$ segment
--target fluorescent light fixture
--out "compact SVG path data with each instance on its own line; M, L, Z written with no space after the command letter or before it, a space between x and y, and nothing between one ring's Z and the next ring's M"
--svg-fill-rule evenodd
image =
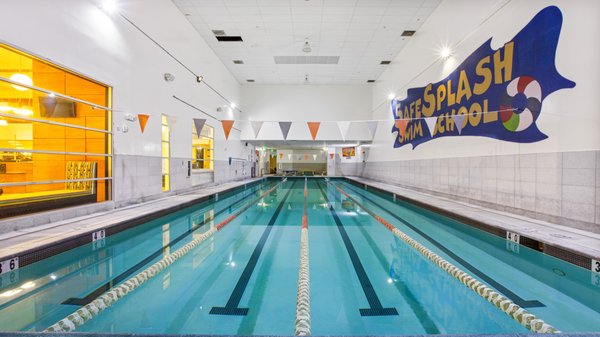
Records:
M388 95L388 99L390 100L392 100L396 97L395 93L391 93Z
M28 76L24 74L18 73L14 74L10 77L10 80L26 85L30 86L34 85L32 79ZM16 90L23 91L29 90L30 89L24 87L12 84L12 85Z
M236 108L236 104L233 102L231 102L230 105L231 108L234 109Z

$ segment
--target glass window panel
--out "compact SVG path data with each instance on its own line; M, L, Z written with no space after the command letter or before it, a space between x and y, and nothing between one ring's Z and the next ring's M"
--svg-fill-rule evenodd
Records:
M110 135L102 132L73 128L69 125L105 130L109 130L109 114L106 110L93 108L89 105L6 82L0 81L0 145L0 183L7 185L0 187L0 218L14 215L7 211L17 204L32 205L31 211L61 207L62 199L77 200L79 204L110 199L111 181L76 182L71 180L110 177L109 157L93 155L110 153ZM108 95L110 88L11 48L0 44L0 77L19 79L31 85L103 106L109 106ZM37 184L31 182L64 181L55 183ZM62 154L44 153L44 151L64 152ZM67 125L56 125L48 123L59 123ZM35 120L26 120L20 118L31 118Z

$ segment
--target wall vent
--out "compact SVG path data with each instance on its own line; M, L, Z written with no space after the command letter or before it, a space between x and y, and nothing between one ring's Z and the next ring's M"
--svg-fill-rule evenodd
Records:
M226 34L224 30L212 30L212 31L215 36L221 36L226 35Z
M409 37L414 35L417 32L413 30L406 30L402 32L401 36Z
M256 81L253 79L247 79L246 82L253 83Z
M233 60L233 63L236 64L244 64L244 61L242 60Z
M367 83L373 83L376 81L374 80L367 80Z
M220 42L243 42L243 40L241 36L216 36L216 39Z
M391 63L392 62L388 60L384 60L380 62L380 65L387 65Z

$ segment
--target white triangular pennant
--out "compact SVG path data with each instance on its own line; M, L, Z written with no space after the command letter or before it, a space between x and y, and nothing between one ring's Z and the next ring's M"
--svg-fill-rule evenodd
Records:
M454 114L456 115L452 115L452 117L454 121L455 126L459 134L461 134L463 126L463 123L465 115L463 114Z
M433 137L435 134L436 130L437 118L439 117L435 116L437 117L430 117L424 118L424 119L426 123L431 137Z
M250 123L254 133L254 136L256 139L262 127L263 123L262 121L250 121Z
M351 123L350 121L339 121L341 122L337 122L338 127L340 131L342 138L344 141L346 140L348 131Z
M313 156L313 160L316 160L317 156L316 154L311 155Z
M290 160L291 162L292 155L293 154L288 154L287 156L289 161Z
M177 121L177 117L173 116L166 116L167 122L170 129L172 131L174 127L175 126Z
M367 121L367 123L369 130L371 134L372 140L374 137L377 129L378 123L378 121Z

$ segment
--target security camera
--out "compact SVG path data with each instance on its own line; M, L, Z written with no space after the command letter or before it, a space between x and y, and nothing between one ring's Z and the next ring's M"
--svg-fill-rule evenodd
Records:
M173 74L169 73L165 73L164 76L164 80L168 82L170 82L174 81L175 77Z

